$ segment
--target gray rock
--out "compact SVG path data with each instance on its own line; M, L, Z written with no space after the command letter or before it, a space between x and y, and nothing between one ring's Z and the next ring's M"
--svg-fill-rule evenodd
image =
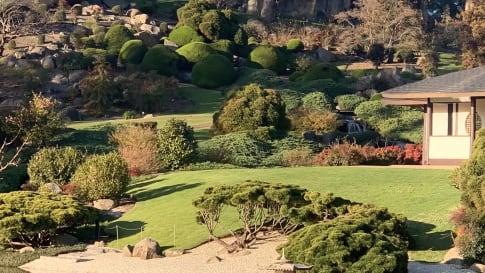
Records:
M149 32L150 34L159 35L160 33L160 28L157 26L156 26L149 24L143 24L138 27L141 32L146 31L144 32Z
M160 36L158 35L153 34L149 32L144 31L142 32L136 33L135 36L142 41L145 46L150 47L155 46L153 45L159 44L160 38Z
M85 70L73 70L72 72L71 70L68 77L69 83L73 83L78 82L83 79L83 78L87 76L87 71Z
M23 103L22 99L10 98L8 98L4 100L0 103L0 105L5 106L13 107L16 106L22 105Z
M130 18L130 23L133 25L138 25L145 24L149 22L149 16L146 14L138 14L131 17Z
M178 45L171 41L167 39L163 39L163 45L170 47L177 48L178 48Z
M332 62L336 60L336 59L335 55L328 51L320 47L318 47L315 52L317 60L323 62Z
M103 8L99 5L90 5L82 8L82 14L83 16L96 15L103 14L104 12Z
M133 249L132 256L134 257L138 257L145 260L147 259L158 258L161 256L157 253L159 253L160 249L158 242L150 238L145 238L136 244Z
M131 18L134 18L136 15L141 14L142 14L140 10L132 8L133 9L129 9L126 13L126 17L127 16Z
M185 252L185 250L181 249L170 249L165 251L164 250L164 255L167 257L175 257L183 255Z
M133 247L134 246L128 245L127 245L123 247L122 252L122 256L127 257L132 257Z
M26 52L22 51L16 51L14 54L14 56L18 59L22 59L26 58L26 54L27 56Z
M45 56L46 52L47 52L47 48L44 46L37 46L33 48L27 52L31 55Z
M108 199L98 199L100 200L95 200L93 203L93 207L94 207L100 210L108 210L112 209L115 205L115 204L114 200Z
M55 66L55 61L53 57L54 56L49 55L43 58L42 58L40 62L43 68L48 70L52 70L55 69L56 65Z
M15 56L13 55L9 55L3 58L2 59L1 64L7 65L9 67L14 67L16 63L17 60Z
M55 183L47 183L43 185L43 188L46 189L55 194L59 194L62 193L62 189Z
M24 247L20 249L19 248L19 253L34 252L35 252L35 249L33 247L27 246L28 247Z
M475 264L471 265L469 269L475 272L480 272L478 273L485 272L485 265L483 264L477 263L473 263Z
M50 43L45 45L48 50L53 51L57 51L59 50L59 46L55 43Z
M442 263L450 264L463 265L463 261L464 259L462 255L460 254L459 249L458 247L454 247L450 249L449 249L445 255L443 259Z
M18 59L14 67L17 68L24 69L33 68L34 66L34 65L30 60L24 59Z
M61 234L60 234L53 237L52 240L54 244L54 245L61 246L71 246L76 244L79 242L77 238L69 234L65 233Z
M63 75L59 73L60 74L55 74L53 78L52 77L51 82L56 84L63 85L67 85L68 83L68 78Z

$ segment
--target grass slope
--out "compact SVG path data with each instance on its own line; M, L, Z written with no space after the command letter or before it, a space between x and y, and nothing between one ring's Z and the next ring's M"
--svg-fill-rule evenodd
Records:
M371 203L389 208L392 212L405 214L409 221L409 230L413 239L411 256L413 260L434 261L441 260L446 250L451 244L449 215L459 202L459 192L448 184L448 176L451 170L386 168L372 167L308 167L302 168L248 169L217 170L167 173L131 185L130 192L136 195L138 200L135 208L117 221L108 225L135 229L144 224L143 236L137 231L120 231L120 240L110 243L115 247L122 247L127 244L134 244L142 237L148 236L157 240L166 248L174 247L179 248L191 248L207 240L208 235L204 227L195 223L195 210L191 204L192 200L208 186L218 184L233 184L248 179L299 185L308 189L323 192L333 192L337 195L359 202ZM238 224L235 211L224 214L218 234L227 233L227 227L235 228Z

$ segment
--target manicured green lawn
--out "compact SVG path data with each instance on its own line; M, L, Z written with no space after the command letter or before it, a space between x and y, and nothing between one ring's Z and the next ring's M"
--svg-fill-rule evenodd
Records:
M440 58L438 66L438 73L436 74L441 75L446 74L451 72L455 72L463 69L463 67L460 62L459 58L456 54L452 53L441 53L439 54Z
M405 214L409 221L409 230L413 239L410 255L413 260L440 261L451 244L449 215L459 202L459 191L450 186L447 178L452 170L394 168L384 167L307 167L305 168L241 169L197 171L182 171L164 174L140 181L131 185L130 193L136 194L138 201L134 209L109 226L113 228L116 224L125 228L138 228L144 224L143 237L149 236L157 240L163 247L173 247L175 241L175 248L191 248L207 240L208 235L203 226L197 225L195 221L195 210L190 202L207 187L216 184L232 184L248 179L299 185L308 189L323 192L331 192L354 201L369 203L387 207L393 212ZM120 248L127 244L135 244L142 235L136 231L120 231L121 240L111 242L112 246ZM227 233L227 227L237 228L237 219L234 211L224 215L218 233L222 234Z

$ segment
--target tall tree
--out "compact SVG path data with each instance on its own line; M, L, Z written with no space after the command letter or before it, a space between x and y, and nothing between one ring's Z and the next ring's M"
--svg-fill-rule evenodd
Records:
M485 63L485 0L468 0L466 10L462 14L464 23L465 23L469 37L464 40L462 60L463 65L468 68L480 66L480 65Z
M416 50L420 48L423 40L422 20L418 10L413 8L409 2L405 0L397 0L393 1L381 0L356 0L354 9L336 15L337 21L347 24L347 34L355 37L357 41L367 49L373 44L383 43L387 51L388 50L397 46L405 46Z

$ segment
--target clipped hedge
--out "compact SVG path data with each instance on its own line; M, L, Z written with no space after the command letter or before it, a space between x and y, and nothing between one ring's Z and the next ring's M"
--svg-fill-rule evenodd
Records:
M367 101L367 99L361 96L360 96L353 94L346 94L348 95L344 95L338 96L335 99L335 100L338 106L339 110L349 111L353 111L360 103Z
M206 39L195 30L188 26L184 25L176 28L170 32L168 39L176 44L180 47L181 47L192 42L204 42L205 40Z
M331 64L325 63L318 63L309 68L301 78L302 81L310 81L322 79L331 79L337 81L343 78L344 74L335 66Z
M249 61L254 65L259 68L269 69L276 72L276 73L281 74L285 72L286 68L285 58L281 52L275 47L268 45L259 45L250 52L249 57Z
M210 47L217 51L217 53L222 55L226 57L227 59L232 60L235 51L235 47L236 47L235 43L229 40L218 40L214 42L209 44Z
M188 44L176 50L176 51L179 55L183 57L189 62L194 64L209 56L210 55L215 54L218 52L215 50L209 45L205 43L201 42L192 42Z
M141 40L136 39L134 40L130 40L124 43L120 50L119 57L119 59L120 63L124 64L128 63L129 64L140 64L142 61L144 56L147 51L147 47L145 46Z
M108 31L106 33L104 40L107 45L107 49L109 53L116 54L118 54L124 43L130 40L134 39L134 36L129 29L122 25L117 25L110 27Z
M230 84L233 82L237 75L236 71L235 71L231 62L226 58L218 54L210 55L199 62L195 64L192 70L192 83L200 87L207 88L211 89Z
M172 76L177 74L177 65L180 58L178 54L167 47L163 45L155 45L148 50L143 58L140 68L143 72L155 71L159 74L167 76Z
M304 50L304 46L303 42L299 39L290 39L287 43L286 47L288 51L293 52L300 52Z

